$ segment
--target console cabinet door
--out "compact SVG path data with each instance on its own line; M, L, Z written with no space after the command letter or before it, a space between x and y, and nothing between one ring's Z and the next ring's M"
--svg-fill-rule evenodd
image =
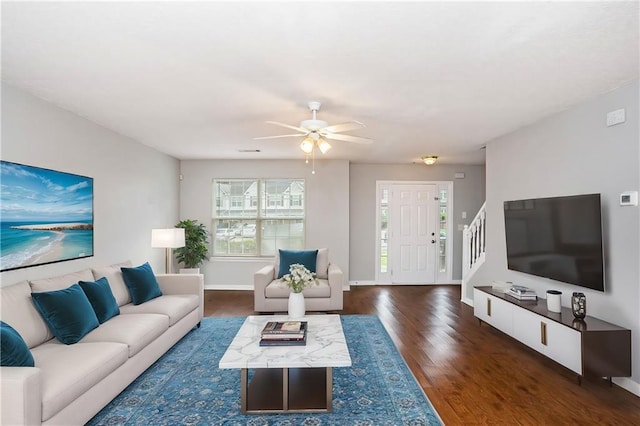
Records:
M489 324L507 334L512 334L512 330L513 318L512 320L513 305L505 301L476 289L474 289L474 315L483 321Z
M543 353L550 358L562 365L579 374L583 374L582 369L581 333L566 326L552 321L546 321L546 344Z
M544 336L546 325L542 325L551 322L538 315L529 311L515 307L513 314L513 332L512 336L526 345L539 352L544 353Z

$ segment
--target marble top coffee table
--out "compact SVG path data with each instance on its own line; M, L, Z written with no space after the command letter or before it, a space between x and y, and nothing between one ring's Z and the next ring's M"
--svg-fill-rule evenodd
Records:
M332 412L333 367L351 367L351 360L342 327L339 315L309 315L299 320L308 322L307 341L305 346L277 346L263 347L259 346L262 330L268 321L288 321L288 316L268 316L249 316L242 326L219 362L219 369L241 369L241 412L246 413L287 412Z

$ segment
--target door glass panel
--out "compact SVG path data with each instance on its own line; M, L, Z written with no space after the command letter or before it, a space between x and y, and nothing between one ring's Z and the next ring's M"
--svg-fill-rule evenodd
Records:
M448 194L446 189L441 189L439 196L439 220L438 224L439 228L438 261L438 268L439 272L446 272L447 268L447 255L446 257L447 249L447 227L449 218L447 216L448 208L447 204L448 200Z
M389 209L388 192L386 188L381 191L380 208L380 272L385 274L388 270L388 211Z

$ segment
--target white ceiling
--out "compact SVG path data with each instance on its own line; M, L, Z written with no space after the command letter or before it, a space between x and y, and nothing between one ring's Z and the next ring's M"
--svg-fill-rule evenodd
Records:
M428 154L438 155L442 163L484 164L483 145L489 140L624 84L639 77L639 2L600 2L281 2L2 2L2 80L179 159L246 158L250 159L303 158L296 138L254 141L253 137L295 133L263 122L271 120L294 124L311 117L306 102L316 100L323 102L318 118L335 124L351 120L362 121L367 127L349 134L374 138L374 144L366 146L335 141L326 158L378 163L411 163ZM261 153L240 153L244 149L260 149Z

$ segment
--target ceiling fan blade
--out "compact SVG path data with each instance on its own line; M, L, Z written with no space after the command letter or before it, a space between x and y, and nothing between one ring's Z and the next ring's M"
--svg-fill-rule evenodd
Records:
M323 134L322 136L328 139L337 140L356 143L363 144L369 144L374 141L371 139L360 137L348 135L328 133L329 134Z
M353 130L359 129L365 127L365 124L355 121L347 122L326 127L320 130L322 132L335 133Z
M253 140L257 140L272 139L290 137L302 137L307 135L305 134L289 134L285 135L268 136L264 137L257 137L253 138Z
M295 130L301 132L303 132L305 135L309 133L308 129L303 128L279 122L271 121L266 121L266 123L271 124L277 125L283 127Z

